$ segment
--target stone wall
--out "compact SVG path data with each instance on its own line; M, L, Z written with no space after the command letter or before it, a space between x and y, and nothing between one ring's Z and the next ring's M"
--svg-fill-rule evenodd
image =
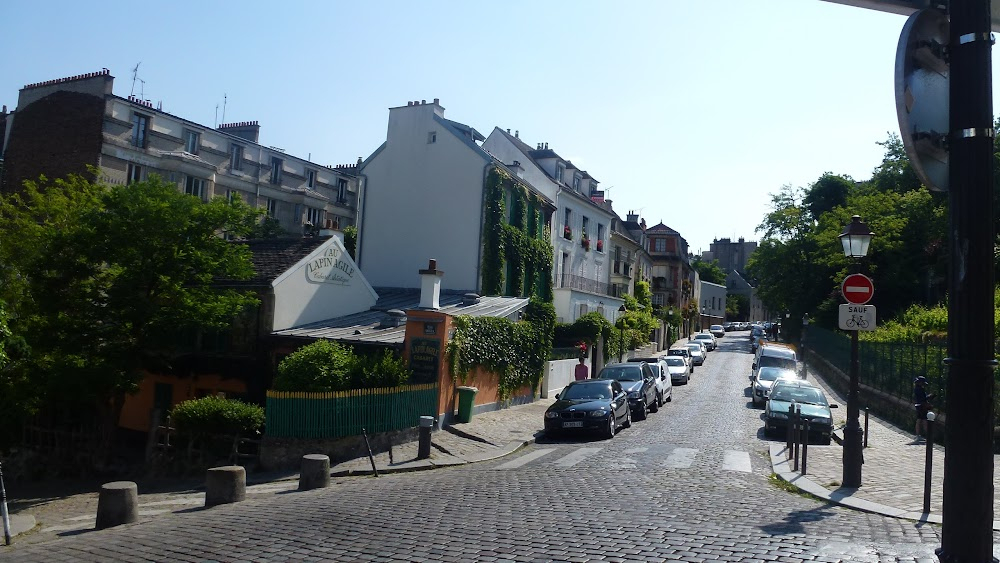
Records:
M295 470L299 468L302 456L308 454L322 454L330 456L331 465L368 455L363 436L356 436L322 439L279 438L264 435L260 445L260 466L264 471L287 470ZM396 446L417 440L419 431L418 427L400 430L368 435L373 454L385 452Z

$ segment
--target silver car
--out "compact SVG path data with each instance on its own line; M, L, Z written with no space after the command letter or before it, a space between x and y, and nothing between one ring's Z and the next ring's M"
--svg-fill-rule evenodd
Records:
M655 376L656 398L658 406L662 406L664 402L672 402L672 379L668 371L668 365L664 358L658 357L649 357L647 358L632 358L627 361L632 362L646 362L652 370Z
M775 382L779 380L789 380L798 379L797 373L792 369L777 367L761 367L755 374L750 376L752 400L754 406L762 405L768 400L771 389Z
M709 351L715 350L717 343L716 338L710 333L699 333L694 335L694 339L703 342L706 346Z
M683 357L679 356L666 356L663 360L666 364L670 378L673 383L687 384L690 378L691 370Z
M706 356L705 353L705 345L699 342L691 342L685 346L690 350L692 364L695 366L703 365Z

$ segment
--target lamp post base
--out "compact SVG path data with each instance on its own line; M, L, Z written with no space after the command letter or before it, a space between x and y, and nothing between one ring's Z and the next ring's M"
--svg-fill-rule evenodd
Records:
M860 488L862 484L863 444L863 430L857 420L853 419L848 421L848 425L844 431L843 458L843 466L842 487L849 488Z

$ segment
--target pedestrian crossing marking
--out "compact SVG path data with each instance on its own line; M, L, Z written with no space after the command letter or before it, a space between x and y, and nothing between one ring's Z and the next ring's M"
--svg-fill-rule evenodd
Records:
M743 451L725 450L721 469L724 470L746 472L748 473L752 471L751 461L749 453Z
M550 448L548 449L539 449L511 461L498 466L497 469L502 469L502 470L518 468L553 451L555 451L555 448Z
M667 457L663 463L663 466L671 468L683 469L688 468L693 464L695 456L698 451L697 449L683 448L675 448Z
M601 451L604 448L580 448L554 462L553 465L560 467L572 467L587 457Z
M650 448L646 447L640 447L638 448L630 448L626 449L624 453L627 454L642 453L646 452Z

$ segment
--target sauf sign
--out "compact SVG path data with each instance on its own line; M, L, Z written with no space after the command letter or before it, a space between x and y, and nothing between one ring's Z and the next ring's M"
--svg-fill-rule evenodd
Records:
M330 246L325 250L323 255L314 259L306 265L306 278L313 283L323 283L341 285L347 285L353 277L355 270L353 263L342 259L343 251L335 246Z
M864 330L868 331L875 330L876 326L876 307L869 305L843 304L839 306L839 328L844 330L853 331Z

